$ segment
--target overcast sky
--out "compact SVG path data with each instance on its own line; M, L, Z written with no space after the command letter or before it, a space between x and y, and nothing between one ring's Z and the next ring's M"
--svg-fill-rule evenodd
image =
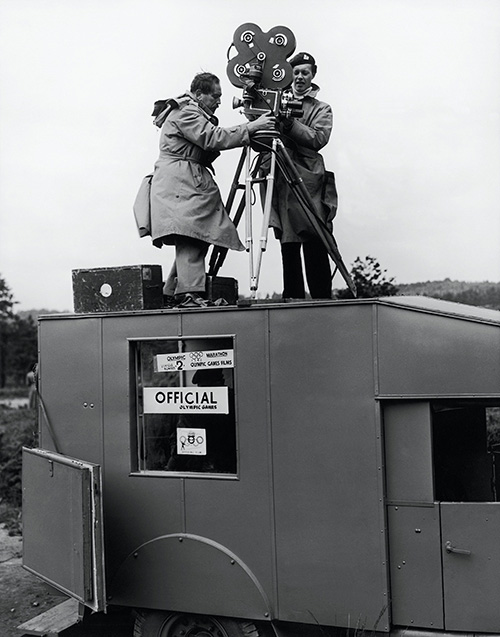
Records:
M339 191L339 209L334 231L343 258L349 269L356 257L374 256L399 284L448 278L470 281L500 281L500 1L491 0L209 0L0 0L0 269L21 309L42 308L73 311L71 269L158 263L168 272L174 254L171 248L159 250L138 236L131 208L142 177L151 171L158 154L158 132L150 116L154 100L182 94L198 71L209 70L222 79L223 104L217 113L224 127L245 121L243 115L231 107L232 97L242 93L226 79L227 53L237 27L251 21L266 31L281 23L294 31L298 50L307 50L317 58L320 98L333 105L335 129L323 153L327 167L335 172ZM282 291L279 246L270 234L268 251L264 256L259 293ZM241 151L226 151L216 162L217 179L225 200ZM243 294L248 293L248 256L244 253L232 253L219 275L237 277ZM344 287L337 275L333 286Z

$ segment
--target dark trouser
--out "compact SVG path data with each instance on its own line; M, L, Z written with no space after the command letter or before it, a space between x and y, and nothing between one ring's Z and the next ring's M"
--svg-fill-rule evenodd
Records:
M306 277L310 295L314 299L331 299L332 292L331 272L329 258L326 248L320 240L312 240L304 243L282 243L281 248L283 271L283 298L305 298L305 292L301 256L301 246L303 251Z

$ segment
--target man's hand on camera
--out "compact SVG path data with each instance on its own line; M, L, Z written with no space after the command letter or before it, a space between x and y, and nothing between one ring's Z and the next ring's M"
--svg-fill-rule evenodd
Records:
M281 117L279 121L281 129L284 131L288 131L292 128L293 124L293 118L289 117Z
M275 130L276 121L276 117L271 114L263 114L253 121L249 121L247 125L248 129L250 135L254 133L259 130Z

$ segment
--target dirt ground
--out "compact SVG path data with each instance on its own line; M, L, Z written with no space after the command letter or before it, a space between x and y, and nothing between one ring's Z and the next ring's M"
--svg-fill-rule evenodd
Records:
M55 606L61 603L67 598L24 569L22 565L22 538L18 536L11 536L3 524L0 524L0 637L21 637L24 633L16 628L21 624ZM63 633L69 637L131 637L133 632L133 617L130 612L122 613L112 609L105 615L101 613L90 616L85 623L85 628L81 625L77 625Z
M22 568L22 539L18 536L10 536L4 525L0 525L0 637L20 637L23 633L16 629L19 625L63 601L64 597L54 594L55 592L33 575Z

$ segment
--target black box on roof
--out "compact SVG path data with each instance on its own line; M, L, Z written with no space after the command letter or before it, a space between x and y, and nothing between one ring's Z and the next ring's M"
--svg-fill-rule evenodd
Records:
M163 290L162 269L160 265L132 265L128 266L73 270L72 275L74 306L75 313L107 312L159 309L163 308Z

